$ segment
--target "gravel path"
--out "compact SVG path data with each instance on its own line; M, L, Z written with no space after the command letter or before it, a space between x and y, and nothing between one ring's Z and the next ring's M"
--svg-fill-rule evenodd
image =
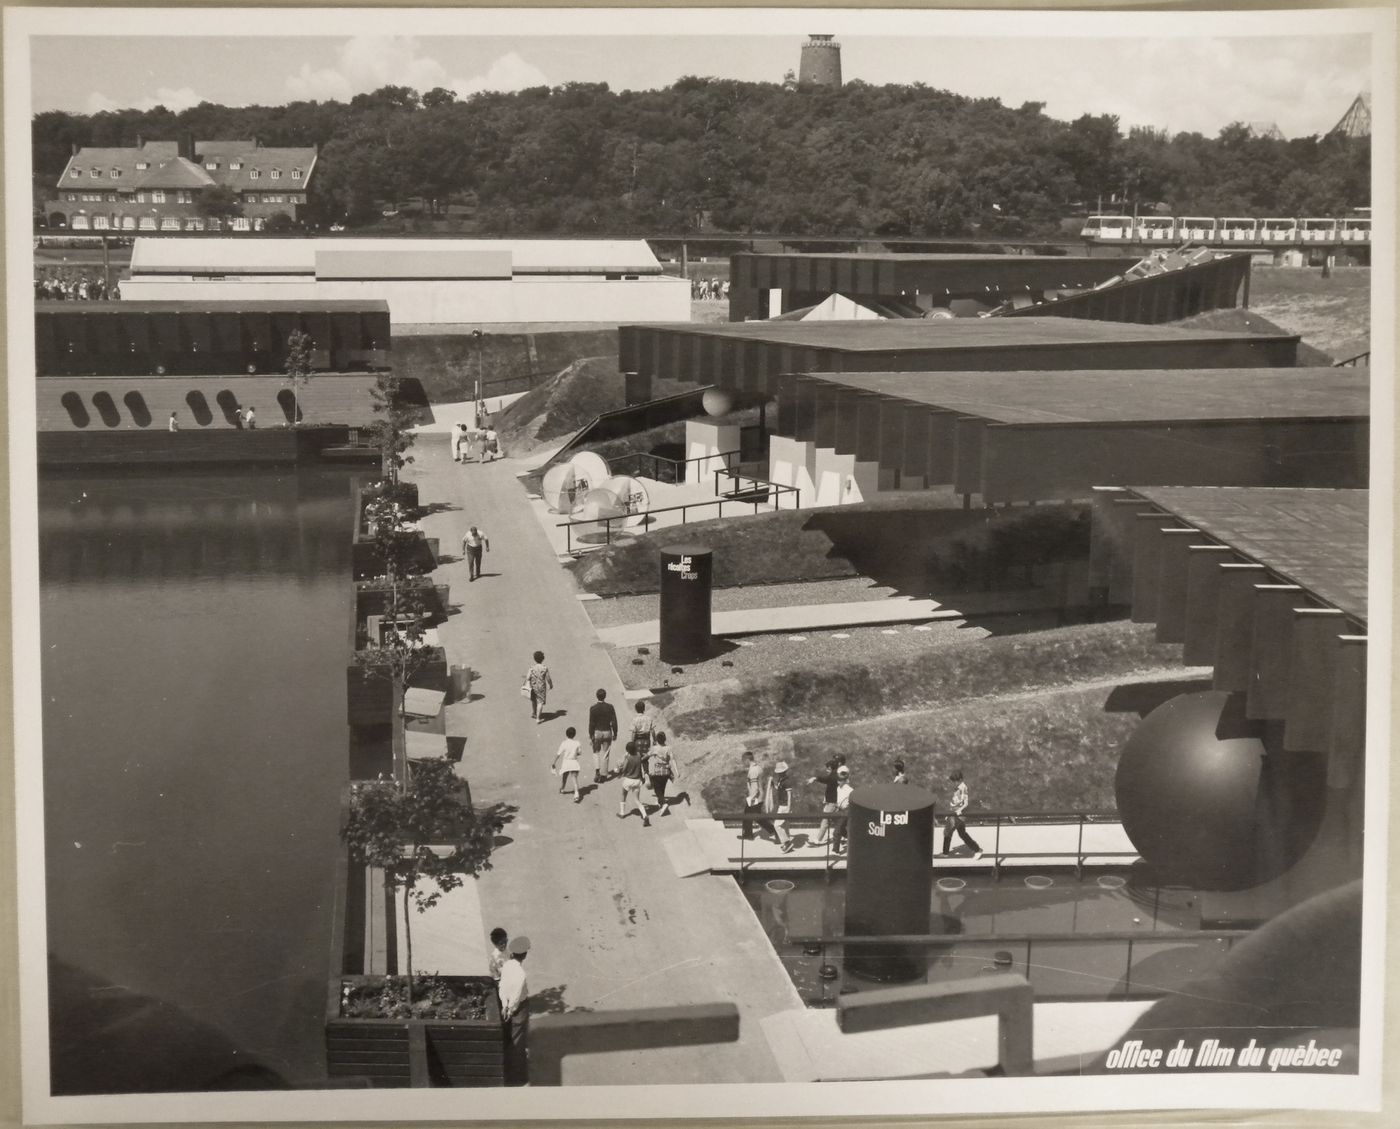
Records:
M717 589L712 594L712 611L718 612L759 608L838 603L885 599L895 593L893 589L875 585L868 577L859 576L840 579ZM655 594L616 597L582 603L590 620L597 627L610 627L657 619L659 597Z

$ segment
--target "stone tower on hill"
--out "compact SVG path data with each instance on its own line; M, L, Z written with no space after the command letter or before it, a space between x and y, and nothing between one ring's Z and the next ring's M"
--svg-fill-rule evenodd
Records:
M799 85L819 85L839 88L842 84L840 45L832 35L812 34L802 48L799 76Z

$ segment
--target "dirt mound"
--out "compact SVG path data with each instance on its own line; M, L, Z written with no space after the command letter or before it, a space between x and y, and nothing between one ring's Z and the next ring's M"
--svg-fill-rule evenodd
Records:
M615 355L580 358L540 383L501 412L495 424L507 449L514 453L526 452L555 443L577 431L600 413L624 407L624 377L618 368Z

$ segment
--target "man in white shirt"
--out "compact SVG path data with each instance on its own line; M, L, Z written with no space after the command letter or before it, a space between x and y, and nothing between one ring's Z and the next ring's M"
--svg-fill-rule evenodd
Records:
M473 581L479 577L481 573L482 557L483 551L489 551L489 541L483 531L476 525L472 524L462 538L463 553L467 557L469 569L469 582Z
M974 859L981 859L983 852L978 843L968 834L963 817L970 801L969 791L961 770L954 770L949 778L955 787L950 804L950 813L946 816L943 834L942 849L938 857L947 857L951 855L952 838L955 832L972 851Z
M529 1015L528 986L523 964L532 944L527 936L517 936L509 942L510 958L502 965L498 989L500 1001L505 1057L505 1085L510 1086L523 1086L528 1080L527 1044Z

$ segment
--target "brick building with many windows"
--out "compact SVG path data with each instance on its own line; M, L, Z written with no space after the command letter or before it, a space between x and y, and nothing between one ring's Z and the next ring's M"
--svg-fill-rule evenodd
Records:
M97 231L257 231L279 212L294 221L307 200L307 191L317 158L317 148L263 148L255 139L223 141L143 141L138 137L136 146L115 148L79 148L73 153L57 184L57 196L48 209L61 214L70 230ZM209 214L207 193L218 186L231 190L242 214L221 216Z

